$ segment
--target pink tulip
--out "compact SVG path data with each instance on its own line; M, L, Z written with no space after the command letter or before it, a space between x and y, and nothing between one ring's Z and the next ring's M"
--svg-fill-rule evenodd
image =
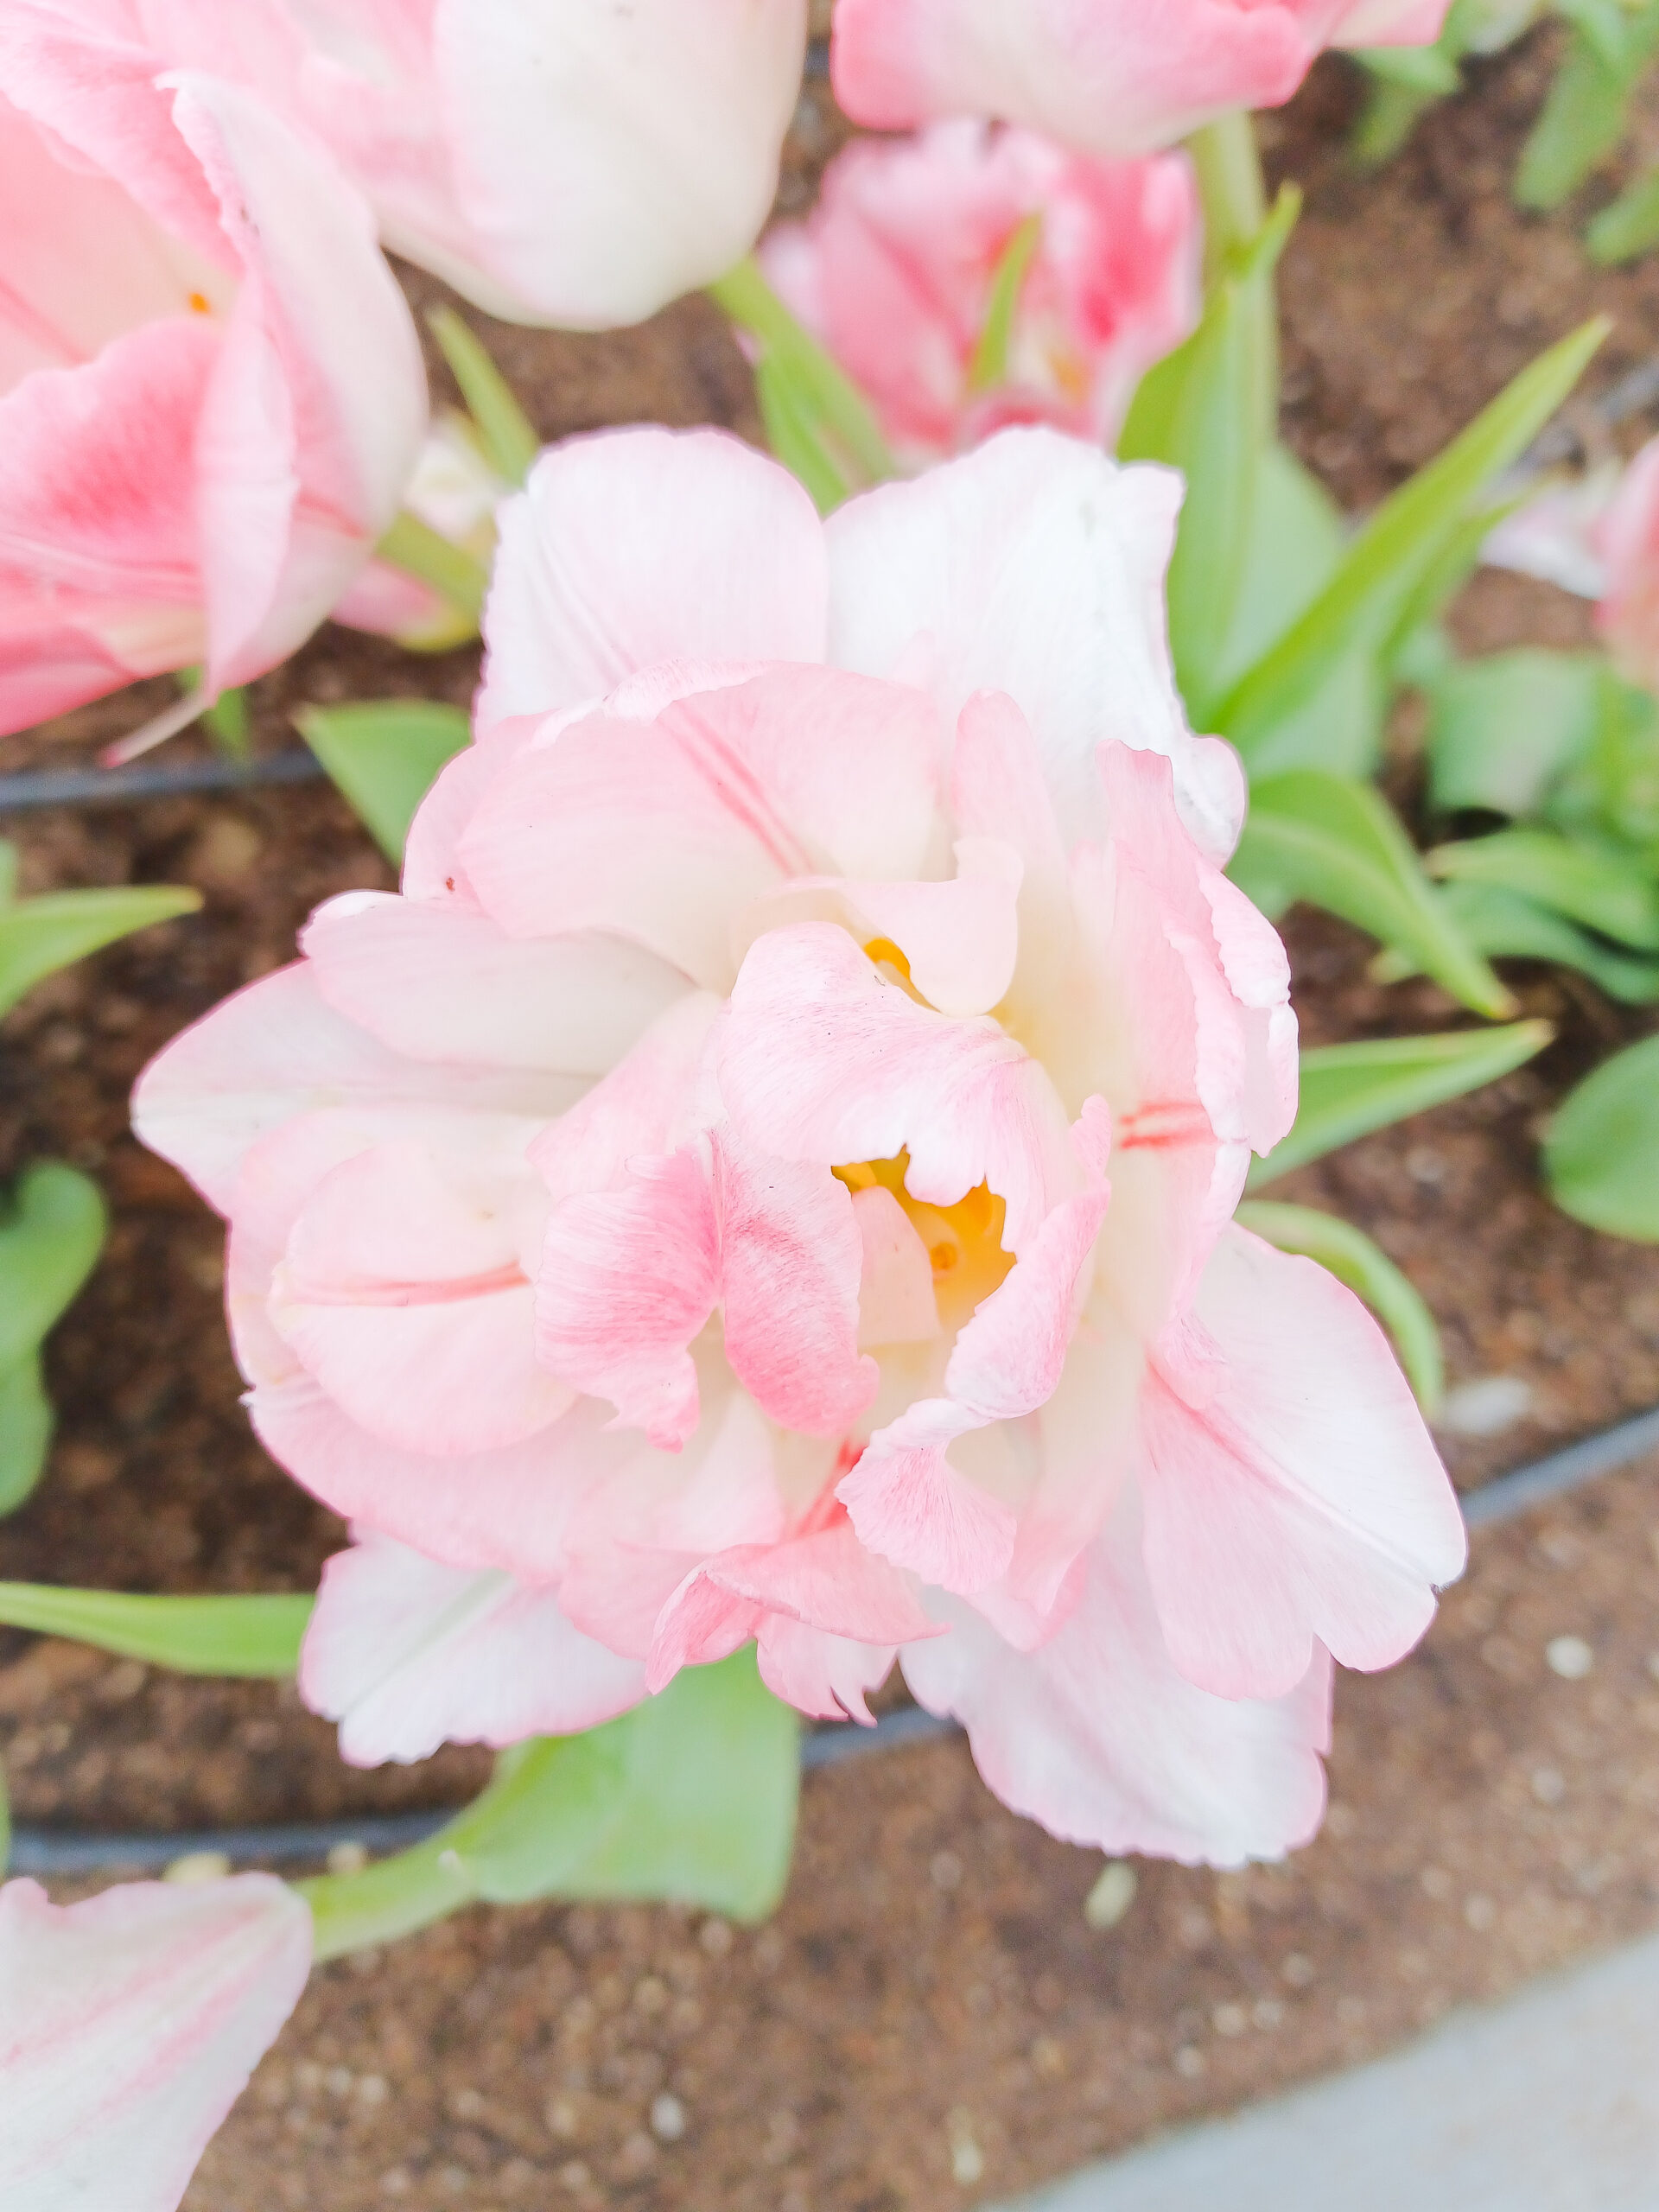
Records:
M753 245L774 199L782 143L798 97L805 41L806 0L631 0L624 6L585 0L48 0L56 10L128 29L181 63L246 82L323 138L375 206L386 246L440 276L489 313L522 322L596 329L634 322L723 274Z
M207 2144L297 2002L312 1963L311 1915L299 1897L269 1874L251 1874L186 1886L154 1883L124 1885L67 1907L54 1906L35 1882L16 1879L0 1888L0 2202L19 2212L175 2212Z
M1659 691L1659 438L1646 443L1630 463L1595 524L1592 542L1604 573L1596 625L1622 670L1633 681Z
M1446 13L1446 0L1172 0L1154 8L1131 0L836 0L831 62L836 99L853 120L879 129L905 129L940 116L988 116L1028 125L1083 151L1122 159L1156 151L1230 110L1279 105L1293 95L1321 48L1432 44Z
M1160 601L1179 482L1041 428L1003 430L965 458L849 502L825 524L788 474L721 434L632 429L556 448L504 508L475 743L442 772L412 826L402 893L339 897L312 917L300 963L238 995L169 1046L140 1081L137 1125L229 1218L227 1306L260 1437L359 1539L326 1577L302 1681L359 1760L590 1725L753 1638L766 1682L807 1713L858 1717L898 1651L918 1696L964 1719L991 1786L1062 1835L1226 1863L1284 1850L1318 1823L1331 1662L1381 1667L1414 1643L1465 1555L1459 1513L1405 1382L1365 1309L1329 1275L1231 1225L1249 1157L1280 1139L1295 1111L1295 1028L1278 938L1223 874L1244 794L1231 749L1188 731L1171 677Z
M1139 377L1194 328L1200 304L1199 217L1191 168L1179 155L1123 163L1074 156L1033 133L966 122L940 123L910 142L855 141L830 165L811 217L774 227L762 245L762 261L775 287L870 397L895 451L912 464L937 459L1014 420L1045 421L1111 445ZM1035 216L1042 229L1021 283L1006 369L988 389L976 389L975 362L998 269L1024 224Z
M368 212L322 155L239 91L197 77L159 80L153 53L57 22L49 10L12 0L0 22L0 731L14 730L146 676L200 663L210 693L246 681L290 654L346 592L396 512L425 420L425 389L418 347L402 297L376 247Z

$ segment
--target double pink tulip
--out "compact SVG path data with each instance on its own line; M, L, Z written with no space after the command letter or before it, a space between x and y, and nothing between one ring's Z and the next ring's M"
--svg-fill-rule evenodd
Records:
M806 34L806 0L45 0L55 10L151 45L172 61L251 85L281 113L317 135L374 205L386 246L440 276L486 311L514 321L595 329L631 323L723 274L749 250L772 205L782 143L798 96Z
M828 167L812 215L769 232L760 254L772 283L871 399L893 450L914 466L966 448L1005 423L1040 420L1112 445L1138 378L1194 327L1200 306L1200 218L1191 166L1178 154L1122 163L1073 155L1033 132L963 121L942 123L905 142L855 141ZM1005 365L991 381L976 377L976 358L999 268L1025 224L1041 226L1020 282Z
M839 104L855 121L879 129L905 129L934 118L965 115L996 117L1045 131L1080 149L1117 158L1147 154L1231 110L1278 105L1292 96L1322 48L1430 44L1439 36L1447 0L1166 0L1155 6L1141 0L836 0L831 68Z
M1188 732L1170 674L1160 601L1179 485L1044 429L1002 431L969 457L851 501L825 524L786 473L722 435L638 429L557 448L505 510L475 743L443 772L413 825L402 894L338 898L312 918L300 963L241 993L170 1046L140 1081L136 1124L229 1217L227 1306L257 1429L278 1460L355 1525L356 1548L330 1565L304 1656L302 1686L359 1761L587 1726L753 1638L766 1681L808 1714L859 1716L896 1655L925 1704L962 1717L990 1786L1062 1836L1224 1863L1283 1852L1319 1821L1332 1660L1373 1669L1411 1645L1465 1555L1459 1513L1408 1388L1374 1322L1334 1279L1231 1225L1249 1157L1284 1134L1296 1104L1295 1030L1279 939L1221 871L1244 804L1231 750Z
M403 299L377 248L368 210L324 155L243 92L204 77L165 78L152 50L62 22L54 10L9 0L0 23L0 733L16 729L151 674L200 664L210 692L246 681L291 653L347 590L397 508L425 422L426 395L418 346Z

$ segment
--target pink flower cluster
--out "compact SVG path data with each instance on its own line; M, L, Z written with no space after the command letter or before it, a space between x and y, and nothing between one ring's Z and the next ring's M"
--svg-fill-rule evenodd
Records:
M1075 156L1034 133L967 120L935 124L910 141L855 140L827 168L815 211L803 222L776 225L763 241L761 261L774 286L871 399L895 452L913 466L965 448L1010 421L1042 421L1111 445L1140 375L1190 334L1199 314L1200 216L1190 165L1179 154L1122 162ZM1006 365L993 385L976 389L974 370L998 269L1025 223L1041 226L1020 283Z
M227 1305L257 1430L277 1459L356 1529L326 1577L301 1679L358 1761L588 1726L753 1638L766 1681L808 1714L859 1717L897 1655L918 1699L966 1722L982 1771L1007 1802L1073 1840L1230 1865L1305 1840L1319 1821L1332 1660L1376 1668L1411 1645L1465 1556L1461 1517L1409 1392L1375 1323L1333 1278L1231 1224L1248 1159L1283 1135L1296 1104L1295 1030L1279 939L1221 872L1244 799L1231 750L1188 732L1166 660L1160 598L1179 485L1041 429L1005 430L967 458L851 502L824 525L785 472L718 433L618 432L555 448L504 514L475 743L442 774L413 824L402 894L337 898L312 918L299 963L232 998L166 1050L139 1084L136 1125L229 1219Z

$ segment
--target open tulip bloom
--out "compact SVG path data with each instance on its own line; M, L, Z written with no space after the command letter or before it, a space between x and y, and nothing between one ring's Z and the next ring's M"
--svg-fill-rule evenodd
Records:
M403 298L377 247L370 212L325 154L243 91L203 75L168 76L155 51L20 0L7 0L0 22L0 733L16 729L147 676L200 664L209 696L264 671L292 652L347 592L397 510L426 422L426 392L418 346Z
M1458 1505L1385 1338L1346 1288L1232 1224L1248 1160L1289 1128L1297 1086L1287 960L1274 931L1222 873L1244 804L1233 752L1188 731L1168 667L1161 595L1179 482L1043 429L1014 429L923 478L870 492L823 522L785 471L720 433L613 432L554 448L504 510L474 743L442 772L412 826L402 893L336 898L312 917L299 963L240 993L169 1046L139 1082L136 1124L228 1217L227 1308L257 1431L282 1465L353 1524L354 1547L329 1565L302 1656L302 1688L359 1763L588 1729L753 1643L765 1683L806 1715L860 1719L896 1657L921 1703L963 1719L988 1785L1064 1838L1230 1866L1304 1841L1320 1819L1332 1662L1380 1668L1413 1645L1465 1556Z

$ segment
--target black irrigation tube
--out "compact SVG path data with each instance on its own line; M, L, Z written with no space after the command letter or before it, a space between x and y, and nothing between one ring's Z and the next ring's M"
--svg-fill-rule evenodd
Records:
M244 762L221 757L107 769L24 771L0 777L0 815L60 805L120 804L207 791L228 791L261 785L300 784L321 779L326 772L308 748L293 747Z
M372 1853L404 1849L436 1834L461 1808L435 1811L205 1831L115 1834L20 1827L12 1832L9 1872L15 1875L66 1877L97 1872L156 1873L192 1854L212 1853L234 1863L317 1862L340 1847L358 1847ZM1497 1525L1659 1449L1659 1408L1655 1408L1487 1483L1462 1499L1465 1521L1473 1530ZM916 1707L908 1707L883 1714L871 1729L839 1726L810 1731L802 1741L802 1766L809 1771L875 1752L953 1735L957 1724Z

